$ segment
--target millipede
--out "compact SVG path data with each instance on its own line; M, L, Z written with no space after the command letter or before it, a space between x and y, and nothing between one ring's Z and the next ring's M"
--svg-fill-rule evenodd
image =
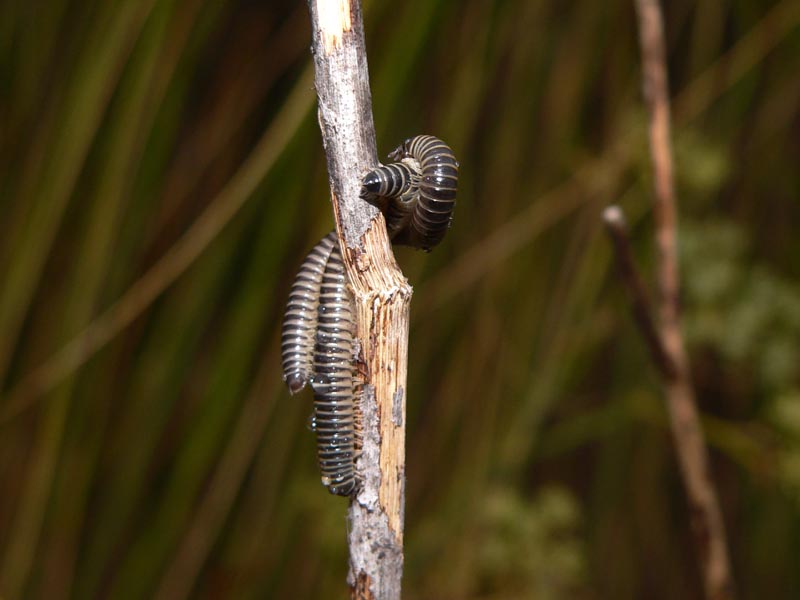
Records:
M421 135L410 138L389 154L389 158L398 162L376 168L367 173L362 182L361 197L376 204L383 212L387 222L387 228L393 243L429 250L441 242L451 224L457 189L459 165L450 147L440 139L429 135Z
M319 299L317 331L313 362L314 373L311 379L311 385L314 392L314 408L313 427L317 436L317 455L323 483L332 494L348 496L352 493L357 483L355 472L355 428L353 342L355 331L351 293L347 287L346 275L338 244L330 254L323 276Z
M325 269L333 248L338 242L335 230L323 238L309 253L304 260L292 286L283 319L281 333L281 345L283 377L291 394L297 393L305 387L313 371L312 361L317 329L317 316L320 297L320 290Z
M360 449L359 413L355 404L355 371L353 351L355 332L353 297L348 285L337 237L334 230L320 241L305 258L291 289L283 321L281 344L283 376L291 394L299 392L309 382L314 393L312 427L317 437L317 453L322 482L332 494L350 496L356 491L360 483L355 467L355 460ZM388 156L396 162L370 170L362 180L361 197L377 206L384 215L390 239L395 243L429 250L441 241L450 225L456 197L459 164L449 146L435 136L423 135L409 138Z
M392 240L395 243L408 245L429 250L440 243L451 224L457 189L459 164L449 146L438 138L428 135L420 135L408 139L389 155L390 160L413 161L419 165L418 196L408 225Z

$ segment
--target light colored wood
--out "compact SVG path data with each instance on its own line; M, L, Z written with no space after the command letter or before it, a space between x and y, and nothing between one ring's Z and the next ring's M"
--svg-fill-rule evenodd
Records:
M360 3L356 0L309 0L320 127L327 160L332 202L342 253L354 298L358 349L357 364L363 383L358 421L362 429L362 451L356 463L364 484L350 505L348 538L350 557L349 581L352 597L399 600L403 561L403 524L405 473L405 396L409 313L412 290L395 261L383 218L379 211L359 198L362 177L378 164Z

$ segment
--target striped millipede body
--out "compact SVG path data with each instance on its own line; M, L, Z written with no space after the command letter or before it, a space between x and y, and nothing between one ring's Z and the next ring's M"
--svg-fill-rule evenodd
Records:
M384 214L389 237L393 240L408 226L418 199L419 191L419 174L417 166L406 161L381 166L369 172L362 181L362 188L361 197L375 202Z
M333 249L338 243L335 232L331 232L314 247L304 260L292 286L283 320L281 346L283 375L290 392L294 394L303 389L313 373L313 366L312 362L317 330L317 316L320 297L320 290L326 265Z
M429 250L442 240L450 225L456 197L459 165L451 149L441 140L433 136L421 135L408 139L389 155L390 160L401 161L388 165L379 167L368 173L362 182L362 197L376 203L384 212L393 243L412 246ZM381 207L388 200L388 208Z
M331 253L324 272L320 293L317 331L313 362L314 373L310 383L315 393L313 427L316 433L318 458L323 484L334 494L347 496L353 492L357 484L354 462L356 437L355 422L354 393L353 342L355 332L352 301L338 244Z
M355 373L353 351L355 331L353 302L335 231L321 240L304 260L291 290L282 326L282 362L284 378L291 393L298 393L309 381L314 392L314 411L312 423L317 436L317 453L323 483L333 494L349 496L357 490L359 481L354 462L360 446L359 414L355 405ZM440 242L449 227L455 202L459 166L450 148L438 138L425 135L409 138L388 156L396 162L373 169L362 180L361 197L378 206L384 215L391 242L429 250Z
M317 453L323 484L335 495L350 495L357 485L354 463L356 433L355 429L352 349L354 330L352 304L335 230L322 239L305 258L292 286L282 326L282 364L284 379L291 393L297 393L310 382L315 398L312 425L317 437Z

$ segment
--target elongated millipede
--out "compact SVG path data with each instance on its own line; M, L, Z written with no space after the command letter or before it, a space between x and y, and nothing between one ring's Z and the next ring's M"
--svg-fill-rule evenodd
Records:
M346 275L338 244L330 254L323 276L319 299L317 331L313 362L314 373L311 379L311 385L314 392L314 408L313 427L317 436L317 453L323 483L332 494L348 496L353 492L357 484L355 469L355 438L353 343L355 331L351 293L347 287Z
M323 483L333 494L349 496L357 489L359 482L354 463L359 439L354 404L354 380L353 343L355 332L352 295L349 289L335 230L321 240L304 260L291 290L282 328L282 357L283 375L291 393L298 393L309 381L314 392L313 428L317 435L317 452ZM361 197L377 205L384 214L391 241L428 250L439 243L449 227L455 202L459 166L450 148L434 136L417 136L407 140L388 156L397 162L371 170L362 181Z
M456 197L459 165L451 149L441 140L433 136L421 135L408 139L390 154L389 158L398 162L376 168L369 172L362 181L361 197L379 206L385 216L389 233L393 243L412 246L429 250L441 241L450 225Z
M339 245L335 231L323 238L311 251L304 260L292 286L283 319L281 344L283 376L290 392L294 394L303 389L313 373L313 353L316 340L318 312L321 285L325 268L334 247Z

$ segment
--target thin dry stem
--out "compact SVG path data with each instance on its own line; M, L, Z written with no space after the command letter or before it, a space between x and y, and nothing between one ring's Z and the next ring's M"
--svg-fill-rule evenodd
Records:
M316 88L319 102L319 121L327 159L332 201L343 256L354 297L359 354L359 368L363 381L361 409L362 447L358 467L364 483L349 509L350 588L353 598L399 599L403 559L403 526L405 442L405 385L407 365L407 342L411 289L395 261L380 211L359 199L360 183L367 171L377 165L375 137L360 3L356 0L309 0L311 15Z
M649 115L649 134L655 193L654 214L658 254L659 314L659 336L665 352L675 369L674 377L663 377L665 392L675 446L691 512L691 527L700 561L706 597L715 600L732 599L734 595L724 524L717 496L709 471L707 451L691 382L690 368L681 329L679 309L680 280L677 251L677 211L673 180L670 135L670 110L662 14L657 0L636 0L635 4L639 23L644 95Z
M677 374L676 368L662 343L655 321L652 308L644 282L636 266L629 238L626 220L623 211L617 206L610 206L603 212L603 219L613 247L618 273L628 293L634 319L647 345L653 361L661 376L667 379L673 379Z

